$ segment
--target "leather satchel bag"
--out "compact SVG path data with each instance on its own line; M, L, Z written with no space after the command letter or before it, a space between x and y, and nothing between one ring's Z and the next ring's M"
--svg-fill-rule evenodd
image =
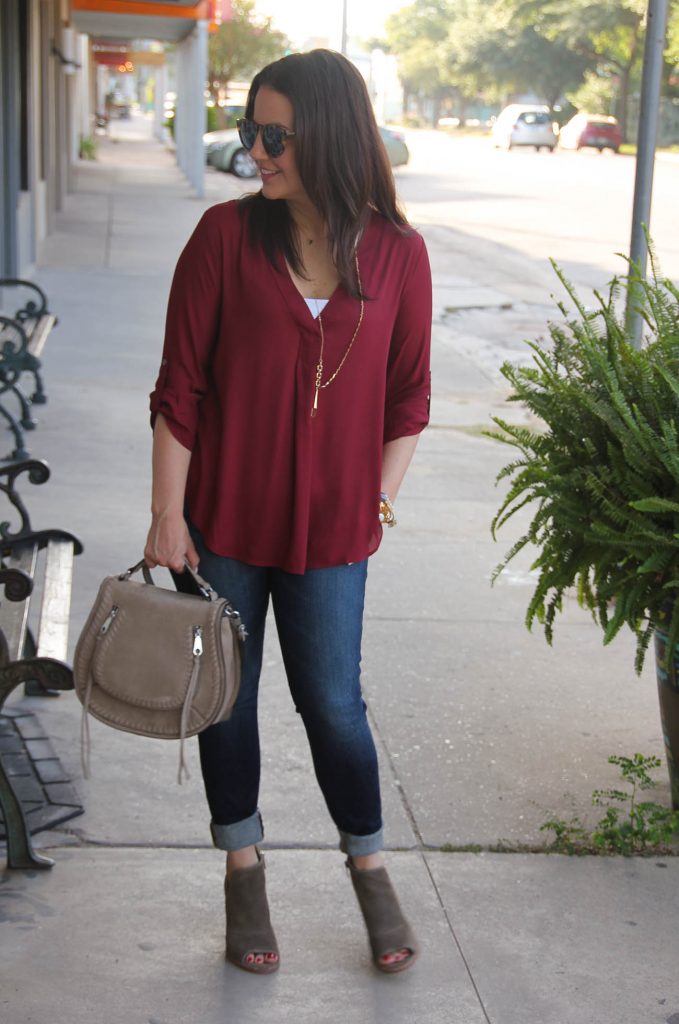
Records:
M214 723L228 718L235 702L240 684L240 645L247 635L238 612L187 565L197 593L183 593L156 586L144 560L123 573L105 578L77 644L74 662L74 681L76 693L83 706L81 738L84 774L89 777L90 744L88 714L119 730L156 738L181 739L178 780L189 775L184 756L184 740ZM131 579L140 569L144 582Z

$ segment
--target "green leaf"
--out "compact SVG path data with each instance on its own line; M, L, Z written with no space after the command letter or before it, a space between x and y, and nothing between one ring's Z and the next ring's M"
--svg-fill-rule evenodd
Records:
M630 506L638 511L651 513L660 512L670 512L679 513L679 503L666 498L654 497L647 498L630 502Z

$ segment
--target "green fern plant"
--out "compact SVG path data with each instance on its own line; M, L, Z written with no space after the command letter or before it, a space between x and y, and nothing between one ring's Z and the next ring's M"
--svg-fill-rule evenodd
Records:
M523 403L544 423L544 431L534 432L493 416L497 430L486 433L516 449L518 454L498 475L498 481L510 480L508 491L492 523L493 535L520 510L531 505L533 520L495 570L494 580L520 551L533 545L537 552L532 568L538 571L538 581L525 615L528 628L538 619L550 644L565 592L572 590L601 626L607 645L625 624L637 635L635 666L638 673L664 605L663 627L669 632L668 652L673 651L679 635L679 506L679 289L659 275L652 255L650 278L642 281L632 266L628 277L613 279L605 296L595 291L596 309L586 310L556 264L552 264L576 312L558 302L563 321L548 324L551 341L532 341L533 364L523 368L505 362L501 371L514 390L509 400ZM630 283L636 288L649 339L640 351L626 337L621 299ZM674 602L671 617L667 615L668 603Z

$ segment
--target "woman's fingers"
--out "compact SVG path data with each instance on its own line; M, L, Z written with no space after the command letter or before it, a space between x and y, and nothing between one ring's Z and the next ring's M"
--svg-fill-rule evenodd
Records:
M198 571L199 564L200 560L196 549L187 530L188 543L186 553L186 560L194 571Z

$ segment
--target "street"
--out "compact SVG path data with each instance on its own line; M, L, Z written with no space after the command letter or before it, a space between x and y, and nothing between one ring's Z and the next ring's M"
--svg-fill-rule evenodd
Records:
M629 252L635 169L635 158L595 150L538 152L533 149L496 150L489 138L451 135L442 131L421 130L405 132L410 154L409 165L395 169L396 188L411 223L423 232L429 251L434 280L438 397L433 413L445 423L476 427L485 420L489 389L506 388L499 369L505 361L529 363L532 357L525 340L545 337L548 321L561 317L555 302L567 298L548 260L553 257L588 308L596 305L593 288L605 293L612 276L626 273L626 263L620 255ZM679 278L679 155L659 154L656 160L651 231L662 274L677 282ZM211 182L224 199L258 188L258 179L242 180L228 174L208 171ZM460 365L469 366L466 404L442 402L442 395L460 391Z
M472 246L474 239L497 242L533 260L546 261L553 256L577 285L602 288L614 273L624 272L624 262L614 254L629 250L635 167L635 158L595 150L546 152L523 147L509 151L495 149L489 138L458 137L430 130L406 133L412 162L397 172L397 187L413 221L420 224L438 224L469 234ZM651 234L660 257L662 272L674 280L679 279L679 157L660 155L656 161Z

